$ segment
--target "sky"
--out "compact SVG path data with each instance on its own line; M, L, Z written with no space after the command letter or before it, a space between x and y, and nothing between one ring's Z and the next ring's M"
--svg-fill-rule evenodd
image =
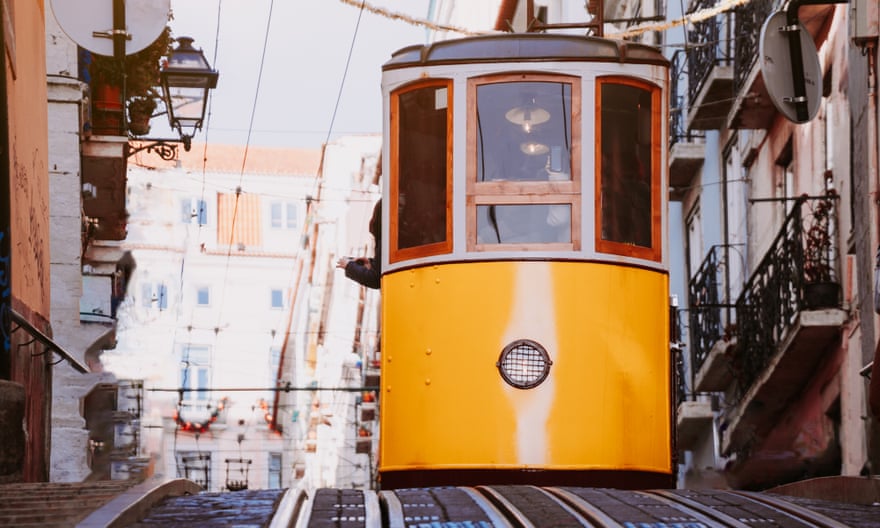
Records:
M194 138L194 142L280 147L319 148L327 140L345 135L381 132L381 66L401 47L426 43L427 32L424 27L378 15L337 0L171 0L173 19L170 23L174 37L187 36L194 38L194 46L203 50L208 61L219 73L218 86L213 92L207 124ZM367 4L416 19L427 19L430 0L368 0ZM166 121L154 118L151 136L170 137Z

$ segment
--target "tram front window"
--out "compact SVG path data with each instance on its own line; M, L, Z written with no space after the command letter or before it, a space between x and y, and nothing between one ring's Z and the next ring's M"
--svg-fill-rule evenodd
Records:
M580 246L580 225L578 212L580 207L579 147L579 122L573 109L580 105L580 79L559 75L529 74L511 74L471 79L469 83L469 98L477 103L468 118L468 143L475 145L474 155L469 162L468 195L468 249L474 251L577 250Z
M477 207L477 236L479 244L522 244L567 242L571 241L571 204L540 204L538 205L483 205Z
M571 180L571 84L555 82L501 82L482 85L477 89L477 181L526 181Z

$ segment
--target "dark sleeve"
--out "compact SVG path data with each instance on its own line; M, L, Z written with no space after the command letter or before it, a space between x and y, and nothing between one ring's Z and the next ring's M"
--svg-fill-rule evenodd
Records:
M345 270L345 276L369 288L376 289L380 289L380 273L375 265L370 269L358 262L353 260L346 265ZM375 259L371 259L371 265L375 264Z

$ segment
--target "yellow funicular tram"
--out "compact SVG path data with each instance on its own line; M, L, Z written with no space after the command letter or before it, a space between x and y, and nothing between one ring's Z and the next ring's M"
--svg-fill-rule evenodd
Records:
M381 488L508 483L600 485L631 488L668 487L674 485L672 379L669 341L666 144L668 116L669 63L655 47L592 37L542 34L505 34L460 39L401 49L383 67L382 84L385 126L383 159L382 358L379 471Z

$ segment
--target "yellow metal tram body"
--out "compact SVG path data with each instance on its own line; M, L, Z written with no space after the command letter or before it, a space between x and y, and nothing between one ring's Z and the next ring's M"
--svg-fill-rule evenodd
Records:
M381 488L504 483L569 484L638 488L673 485L672 376L669 341L666 161L668 62L654 47L589 37L529 34L510 34L460 39L401 49L384 65L382 80L385 127L383 159L383 249L379 476Z

